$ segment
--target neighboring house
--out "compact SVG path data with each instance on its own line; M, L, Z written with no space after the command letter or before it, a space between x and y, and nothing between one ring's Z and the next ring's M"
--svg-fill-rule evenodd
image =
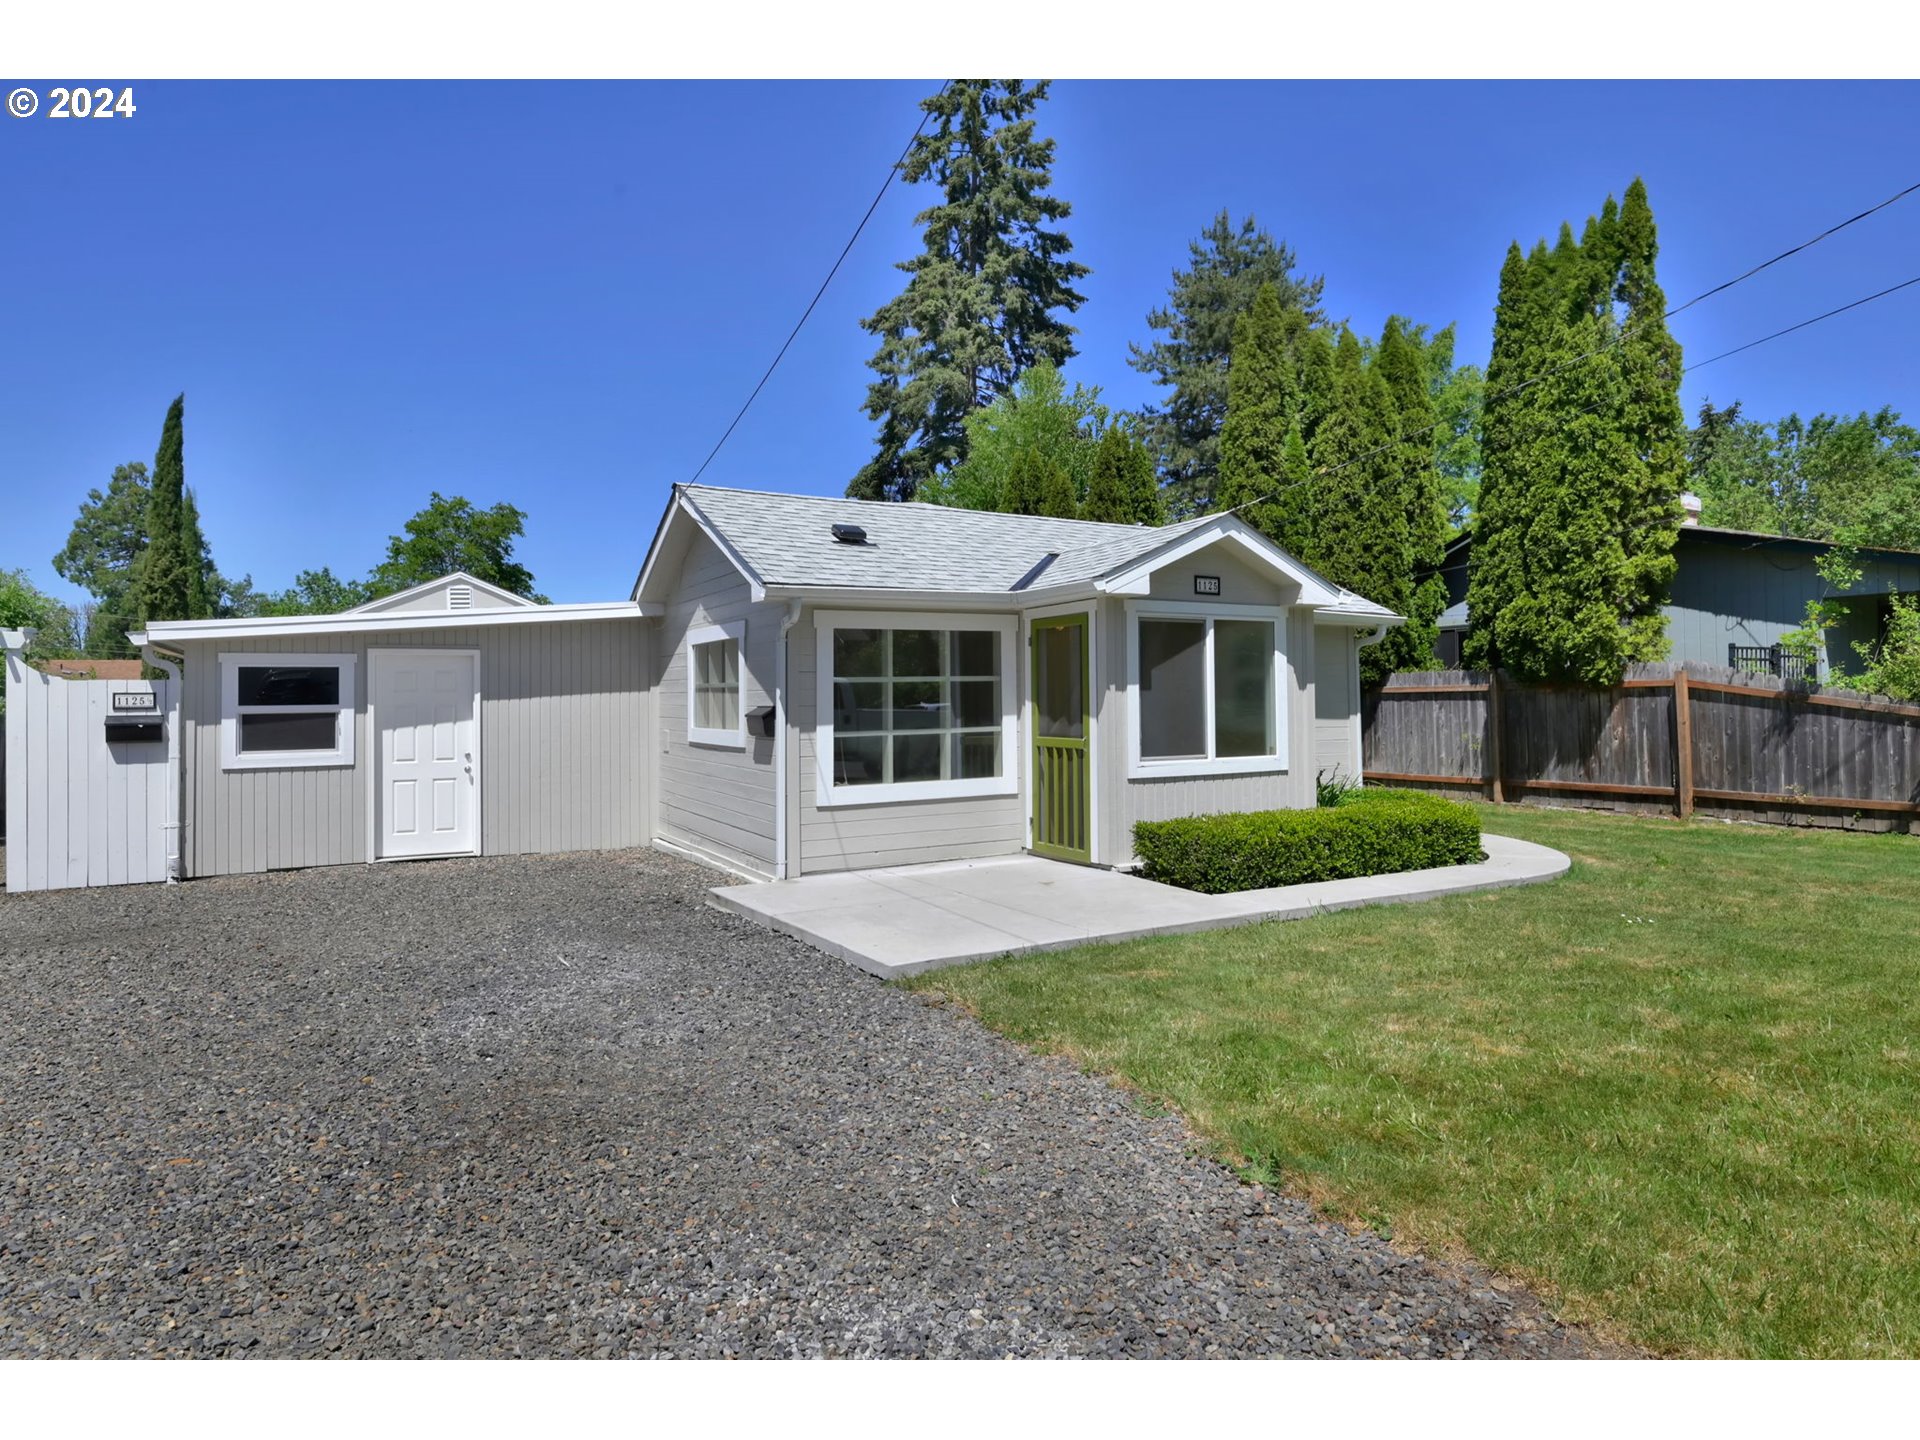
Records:
M72 657L60 657L32 662L44 673L66 679L97 679L120 680L141 678L145 666L140 659L96 659Z
M1111 866L1132 862L1131 825L1139 819L1313 805L1318 770L1359 771L1359 649L1399 617L1320 578L1233 515L1152 528L685 486L676 487L628 601L539 606L461 574L338 615L156 623L134 640L183 670L181 872L193 876L432 855L541 852L660 844L754 878L1024 852Z
M1672 660L1759 670L1799 678L1792 657L1777 649L1784 634L1804 625L1808 602L1835 596L1817 572L1815 562L1834 547L1827 542L1700 526L1693 506L1676 545L1677 569L1666 611ZM1892 594L1920 594L1920 552L1865 548L1858 552L1862 580L1842 596L1851 613L1829 633L1822 670L1857 671L1861 665L1853 642L1877 640L1884 632ZM1450 605L1440 618L1442 664L1457 668L1468 619L1466 596L1472 541L1470 533L1452 542L1443 561Z

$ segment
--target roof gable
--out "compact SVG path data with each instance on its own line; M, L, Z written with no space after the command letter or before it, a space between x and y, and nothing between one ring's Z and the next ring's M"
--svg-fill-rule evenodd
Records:
M457 613L479 610L523 608L533 606L536 602L462 571L455 571L352 608L346 614L369 614L449 611Z

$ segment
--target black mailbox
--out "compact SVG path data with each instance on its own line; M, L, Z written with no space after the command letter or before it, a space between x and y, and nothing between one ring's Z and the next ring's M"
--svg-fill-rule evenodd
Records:
M755 707L749 710L746 717L750 733L765 738L771 738L775 731L774 717L776 712L774 706L770 704Z
M165 739L164 721L157 717L109 715L105 720L105 739L111 743L163 743Z

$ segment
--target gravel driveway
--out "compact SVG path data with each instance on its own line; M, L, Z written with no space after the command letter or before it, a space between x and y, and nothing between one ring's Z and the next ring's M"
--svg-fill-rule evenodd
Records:
M1146 1116L1108 1085L1001 1041L974 1022L704 906L712 872L642 851L337 869L153 887L0 897L0 1353L12 1355L1570 1355L1587 1348L1521 1293L1354 1234L1191 1155L1179 1120Z

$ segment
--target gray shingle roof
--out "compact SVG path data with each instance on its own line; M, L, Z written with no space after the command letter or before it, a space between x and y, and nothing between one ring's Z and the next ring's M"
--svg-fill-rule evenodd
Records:
M1034 588L1090 580L1146 554L1216 516L1159 528L1000 514L918 503L874 502L685 485L681 495L718 531L765 585L851 587L976 593L1010 591L1050 553L1059 555L1034 581ZM833 539L833 524L855 524L867 530L867 544L851 546Z

